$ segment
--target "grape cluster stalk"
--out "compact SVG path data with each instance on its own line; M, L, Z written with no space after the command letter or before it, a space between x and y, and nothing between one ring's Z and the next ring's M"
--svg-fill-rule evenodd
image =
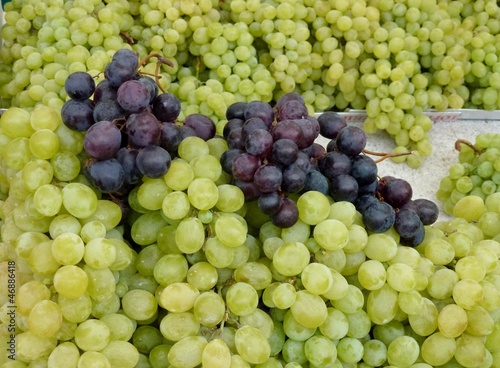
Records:
M310 113L332 110L365 109L367 116L364 126L366 132L385 131L393 138L396 152L417 152L399 159L416 168L433 150L428 136L433 122L421 114L425 111L467 108L494 110L500 107L500 62L497 57L500 46L500 9L497 1L377 0L321 2L310 0L287 1L259 0L174 0L126 1L78 0L74 2L59 0L13 0L5 5L5 22L1 30L3 46L0 52L0 105L30 108L40 104L60 107L67 99L63 81L74 71L90 72L93 76L102 73L116 51L127 47L143 57L153 52L173 61L174 67L161 67L160 85L178 97L182 105L181 119L196 112L208 116L216 123L225 124L225 110L235 102L276 101L285 93L296 92L303 96ZM154 75L157 65L152 58L144 70Z

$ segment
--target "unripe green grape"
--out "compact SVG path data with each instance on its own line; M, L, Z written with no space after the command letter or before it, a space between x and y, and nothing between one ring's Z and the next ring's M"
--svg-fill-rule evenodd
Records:
M198 322L203 325L208 327L212 327L216 325L221 322L224 317L226 310L224 301L221 296L212 291L207 291L199 295L195 301L193 308L193 312Z
M193 336L198 334L200 328L200 324L192 312L183 312L179 313L170 313L165 316L161 321L159 327L160 331L165 338L171 341L179 341L185 337L189 336Z
M35 305L31 310L28 317L28 327L30 332L42 338L53 338L60 328L62 323L62 312L58 304L50 300L42 300Z
M243 359L252 364L262 364L270 357L270 347L267 340L258 329L250 326L243 326L237 330L235 336L235 344L237 352Z
M86 273L80 268L76 266L72 265L66 265L58 269L54 275L54 287L59 294L65 297L70 298L76 298L82 295L86 291L88 284L88 277Z
M237 282L228 288L226 295L226 301L227 305L231 312L239 316L243 316L247 315L251 313L257 308L258 300L258 295L256 290L249 284L242 282Z

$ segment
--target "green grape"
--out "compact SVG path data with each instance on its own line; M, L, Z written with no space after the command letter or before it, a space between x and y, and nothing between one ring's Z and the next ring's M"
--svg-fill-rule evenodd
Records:
M272 274L268 267L262 263L256 262L247 262L246 264L242 265L235 269L233 277L234 277L235 281L241 282L245 282L251 285L257 291L265 289L271 283L272 279Z
M337 354L338 358L347 363L353 364L358 362L362 359L364 351L362 342L357 339L352 338L348 337L344 337L338 342L337 347Z
M221 214L215 221L214 227L215 233L218 239L225 245L229 247L237 247L241 245L245 242L247 234L247 226L245 221L233 216Z
M70 342L62 342L56 347L54 349L50 354L47 361L47 366L52 368L53 367L57 367L61 365L65 365L69 367L77 367L80 357L80 353L77 347L74 343Z
M77 218L85 218L91 216L96 211L98 198L93 190L89 187L83 184L72 182L63 187L62 192L62 203L65 209L73 216Z
M89 319L79 324L75 331L75 342L79 349L86 351L100 351L105 348L108 344L110 340L110 333L109 329L105 323L99 320L95 319Z
M28 317L28 327L29 331L37 336L44 338L52 338L59 330L61 326L63 317L59 305L51 300L41 300L31 310Z
M236 331L235 338L235 345L237 352L243 359L251 364L262 364L270 357L270 346L267 340L258 329L250 326L242 326Z
M212 291L208 291L200 294L195 301L193 308L193 312L196 319L199 323L203 325L208 327L212 327L216 325L222 321L226 312L226 309L224 301L221 296Z
M313 191L308 191L301 195L297 201L297 206L299 210L299 218L305 223L309 225L316 225L327 219L328 215L330 212L330 204L326 196L319 192Z
M203 225L199 219L195 217L191 217L182 220L178 225L175 234L175 242L177 246L181 251L185 253L190 254L194 253L198 251L202 248L205 238L205 231Z
M168 187L174 190L182 191L188 189L189 185L194 178L194 172L192 168L189 163L179 158L175 158L172 162L169 169L163 178Z
M243 316L247 315L251 313L257 308L258 300L258 295L256 290L249 284L242 282L236 282L228 288L226 295L226 300L227 306L231 312L239 316Z
M157 312L158 307L158 303L154 295L147 291L138 289L128 291L123 297L122 300L122 308L126 315L132 319L139 321L147 320L153 317Z
M392 341L387 348L387 356L389 364L396 366L410 366L416 361L419 356L420 352L420 348L418 342L410 336L400 336Z
M107 358L111 365L112 366L120 366L126 368L131 368L135 367L139 360L139 353L136 347L129 342L116 340L114 341L110 341L106 347L101 351L103 355Z
M372 339L363 343L363 361L368 364L373 366L377 366L382 365L386 361L387 357L387 348L385 344L381 341L376 339Z
M76 266L72 265L65 265L60 268L55 272L53 281L55 290L61 295L67 298L76 298L80 296L87 290L88 282L88 277L84 270Z
M388 261L394 257L397 253L398 246L396 242L393 238L386 234L382 233L376 233L368 235L368 241L364 249L365 254L368 258L382 262Z
M224 341L219 339L214 339L207 343L203 351L201 359L202 361L202 365L207 368L212 367L231 367L231 353L228 347Z
M73 298L69 299L61 295L58 296L58 303L61 308L62 316L63 314L64 319L74 323L79 323L85 321L90 315L92 311L92 300L88 294L89 293L85 293L77 298Z
M421 336L427 336L431 334L436 330L437 326L438 312L437 308L432 301L427 298L423 298L423 307L418 314L408 315L408 320L412 329L416 333Z
M41 358L46 357L53 351L57 344L57 340L54 338L48 338L40 337L29 331L25 331L20 333L16 336L16 359L23 361L34 361Z
M165 254L158 260L154 266L153 273L154 278L160 285L167 286L170 284L177 282L184 282L187 276L189 266L187 260L183 255L177 254Z
M169 192L163 199L162 204L162 211L165 216L170 219L174 220L178 220L182 219L188 215L191 207L188 197L184 192L180 191Z
M193 286L187 283L173 283L164 288L160 294L159 300L159 304L168 311L177 313L181 312L185 312L189 310L193 307L195 301L200 294L200 292Z
M319 366L324 366L332 363L336 360L337 356L337 350L333 341L323 336L313 336L306 341L304 345L304 353L308 361L312 364Z
M80 236L71 232L61 233L61 234L54 238L51 245L51 251L54 258L57 262L63 265L75 265L80 262L83 258L85 251L85 245L83 241Z
M116 258L116 250L114 245L112 241L108 239L104 238L96 238L89 241L85 246L85 250L84 254L83 259L87 265L95 269L105 269L112 265Z
M334 279L330 270L327 266L319 263L309 263L304 269L301 274L301 280L305 289L311 293L320 295L326 293L332 288Z
M396 291L387 284L384 284L381 288L370 291L367 300L367 312L371 320L378 324L383 324L392 320L395 316L398 310L398 295Z
M380 261L374 260L367 260L361 264L358 270L358 278L360 285L364 288L368 290L374 290L379 289L385 284L387 277L386 270L384 266Z
M192 180L187 189L187 193L189 200L194 207L200 210L207 210L215 207L218 200L219 193L216 184L212 180L205 178L196 178Z
M160 179L149 179L140 185L137 194L137 199L140 205L144 208L151 211L162 209L162 206L165 196L170 192L164 180Z
M292 243L287 243L278 248L274 254L272 262L278 272L285 276L294 276L300 274L309 263L310 259L309 251L305 245L299 242L290 242Z
M131 339L134 332L136 328L136 322L125 315L120 313L112 313L104 315L99 319L105 323L110 331L110 340L116 340L127 341Z
M314 328L318 327L326 320L327 314L327 308L325 303L321 297L305 290L301 290L296 293L296 299L290 310L295 320L302 325L308 328Z
M321 247L327 250L337 250L342 248L347 244L349 237L349 232L347 228L341 221L334 219L328 219L319 223L315 226L313 230L314 238L318 243Z

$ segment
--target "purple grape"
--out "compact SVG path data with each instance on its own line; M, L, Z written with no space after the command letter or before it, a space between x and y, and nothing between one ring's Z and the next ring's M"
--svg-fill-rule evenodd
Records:
M254 182L258 189L263 193L269 193L278 191L281 185L283 176L281 169L273 165L267 164L262 166L257 169L254 175Z
M336 141L335 139L331 139L327 144L326 149L327 152L338 151Z
M270 127L274 120L274 115L273 108L267 102L259 101L252 101L247 103L246 107L244 111L244 120L248 120L252 118L259 118L265 123L267 127Z
M130 69L135 70L138 68L138 54L131 50L127 49L119 49L113 54L112 58L112 62L121 62L127 65Z
M149 106L150 100L150 93L148 87L143 83L137 80L130 80L125 82L118 88L117 93L117 101L120 106L126 111L132 113L137 113L143 110Z
M325 195L329 195L329 188L330 184L327 178L317 170L312 170L307 173L305 185L303 189L305 191L317 191L322 193Z
M106 65L104 72L104 76L109 82L111 87L118 89L124 82L135 79L137 74L137 67L133 67L129 62L122 60L115 60Z
M265 193L261 195L258 199L258 207L264 214L269 215L273 215L277 213L280 207L281 202L281 198L278 192L271 192L269 193Z
M358 192L359 186L356 180L350 175L346 174L342 174L332 178L330 184L330 195L334 201L346 201L354 203L358 196Z
M137 80L142 83L146 86L149 92L150 99L149 100L149 104L152 104L153 102L156 98L158 94L159 90L158 86L153 78L147 76L143 76L137 79Z
M363 130L355 126L348 126L342 129L341 129L336 138L337 149L342 152L350 156L356 156L360 154L364 149L366 145L366 136Z
M377 178L378 171L378 167L374 160L370 157L365 155L360 155L353 157L351 161L352 163L351 171L350 175L354 177L360 186L366 185L374 182Z
M281 187L284 192L289 193L297 193L301 191L304 187L307 179L307 173L302 170L301 168L294 164L286 166L283 170L282 174L283 176L282 183Z
M417 209L417 213L420 219L424 225L428 225L432 224L437 221L439 214L439 209L437 205L433 202L427 199L421 198L422 199L417 199L413 201L415 204Z
M400 236L400 241L399 239L400 244L405 245L403 246L415 247L422 243L425 237L425 228L424 223L420 222L418 230L415 232L413 236L407 237Z
M305 104L305 102L303 98L299 93L295 92L290 92L281 96L276 103L274 107L275 113L287 102L290 101L297 101L301 103L301 104Z
M89 99L95 91L96 85L94 80L91 75L85 72L78 71L70 74L67 78L64 85L65 90L68 96L73 99L81 101Z
M196 131L192 128L188 126L184 125L180 125L179 128L179 130L181 134L182 139L183 139L190 136L197 136Z
M312 170L312 167L311 162L309 157L305 152L299 151L297 157L297 158L293 163L293 165L295 165L305 172L306 173L307 173Z
M158 120L162 122L174 122L178 117L180 113L181 109L181 104L178 98L174 95L170 93L160 93L154 100L152 104L152 111Z
M281 228L288 228L292 226L297 222L298 218L298 209L295 203L292 199L288 198L282 198L278 212L270 216L270 219L273 224Z
M116 159L112 158L107 160L88 162L88 168L86 171L86 175L90 182L100 191L104 193L113 193L119 191L125 183L125 173L120 163Z
M121 147L121 133L118 127L113 122L107 121L100 121L91 126L86 133L84 140L84 147L87 153L98 160L105 160L113 158Z
M411 199L412 195L412 188L410 184L406 180L397 178L388 182L383 189L381 193L384 201L390 205L395 208L400 208Z
M347 126L346 121L336 112L332 111L328 111L321 114L318 118L320 129L320 134L324 137L330 139L335 139L340 131Z
M138 168L136 162L137 156L140 150L124 147L116 153L116 158L121 165L124 171L125 175L125 183L134 185L140 182L142 178L142 174Z
M245 148L246 152L254 156L262 158L270 154L272 150L273 146L273 138L271 134L266 130L261 129L257 129L250 133L245 140Z
M175 152L179 145L182 140L181 132L180 131L179 126L174 123L166 122L161 122L160 146L170 152Z
M119 119L123 119L127 117L128 113L120 106L116 100L102 100L95 105L93 113L93 117L96 122L101 121L113 121Z
M358 195L361 196L366 194L375 195L377 191L378 181L378 179L375 179L373 182L365 185L359 186Z
M366 209L373 204L380 201L373 195L371 194L364 194L362 195L361 195L356 199L354 203L357 210L358 211L362 214L363 214Z
M91 100L86 100L82 101L70 99L66 101L62 107L61 112L62 120L66 127L72 130L82 132L87 131L95 122L93 115L94 107Z
M228 107L226 111L226 117L229 121L230 120L237 118L238 119L245 120L244 113L245 115L245 111L247 104L246 102L235 102Z
M160 146L161 132L161 125L153 114L147 111L144 111L139 113L130 115L126 122L126 129L128 137L128 143L131 148L141 148L153 145Z
M277 113L277 120L279 121L293 119L300 119L308 117L308 110L305 104L297 100L286 101L278 110Z
M410 238L414 236L419 229L421 221L417 213L408 209L399 209L395 214L394 228L399 235L405 238Z
M232 165L232 174L234 178L239 180L248 182L253 180L254 175L257 170L261 165L261 162L259 158L251 155L247 153L243 153L235 158Z
M287 139L277 139L273 144L271 155L271 161L279 165L289 165L293 163L297 159L299 150L297 144L293 140Z
M295 119L294 121L301 129L303 138L299 145L299 148L303 149L308 147L312 145L315 141L317 137L317 135L313 124L310 120L306 119Z
M412 200L407 201L404 205L399 208L399 210L404 209L410 210L416 213L417 213L417 207L416 203Z
M223 171L229 174L232 174L232 166L235 159L245 151L238 149L231 148L223 152L223 153L220 158L220 161Z
M314 117L309 115L305 118L312 124L315 134L316 139L320 134L320 126L318 120Z
M265 123L262 119L258 118L255 117L247 120L243 123L242 128L242 133L244 140L250 134L254 131L258 129L265 130L267 131L268 129L267 125Z
M349 174L351 170L352 165L351 161L349 157L343 153L338 151L330 151L318 162L318 166L323 175L324 175L330 180L339 175L345 174Z
M241 189L244 194L245 198L246 201L250 201L258 199L262 194L257 187L253 181L248 181L234 180L234 185Z
M395 212L394 208L385 202L377 201L366 207L362 213L362 219L365 226L368 230L376 233L380 233L384 232L388 230L394 225L395 219Z
M272 134L275 141L282 139L289 139L295 142L299 148L307 148L304 145L304 138L302 130L296 122L292 120L285 120L277 123L272 131Z
M324 146L318 143L313 143L312 145L303 150L309 157L311 159L316 161L320 159L326 155L326 150Z
M224 125L223 132L223 136L227 141L228 136L234 128L242 128L244 122L242 119L234 118L230 120Z
M243 131L242 127L236 127L228 134L227 141L228 147L231 149L241 149L241 150L245 149L245 140L243 136Z
M109 100L116 100L116 98L117 90L111 86L108 80L104 79L98 83L95 89L93 97L94 104L96 104L102 101Z
M171 157L169 153L164 149L158 146L147 146L149 147L142 148L139 152L136 159L136 163L138 168L143 175L152 178L159 178L166 174L170 166L171 162Z
M184 125L192 128L196 133L196 135L206 141L214 137L216 132L216 127L214 122L208 117L202 114L191 114L186 117L184 121Z

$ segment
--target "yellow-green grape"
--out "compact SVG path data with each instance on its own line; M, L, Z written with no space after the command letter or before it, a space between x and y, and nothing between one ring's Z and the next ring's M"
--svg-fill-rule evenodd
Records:
M387 283L394 289L399 292L403 292L413 290L416 285L416 278L415 271L410 266L403 263L396 263L389 265L386 271Z
M123 310L127 316L134 320L141 321L147 320L153 317L157 313L158 307L158 303L154 295L149 292L145 290L139 289L135 289L127 292L122 299L122 306Z
M244 219L241 220L234 216L222 214L216 218L214 226L215 234L220 241L225 245L229 247L237 247L241 245L245 242L247 235L247 225Z
M438 326L438 312L437 308L431 300L427 298L423 298L423 307L420 312L412 315L408 315L408 319L411 327L418 335L423 336L427 336L431 334L435 331Z
M30 331L23 331L16 336L16 359L26 362L34 361L41 358L46 357L53 351L57 344L57 339L53 337L51 338L47 338L38 336Z
M240 266L235 269L233 277L234 277L235 281L248 283L257 291L264 289L271 284L272 280L272 273L266 265L262 263L258 262L252 262L250 261L245 264Z
M368 241L364 249L364 251L367 257L373 260L376 260L380 262L386 262L393 258L397 253L398 246L396 242L393 238L386 234L382 233L373 233L368 236Z
M192 180L187 189L187 194L190 202L196 209L201 210L208 210L216 206L218 199L219 193L216 184L212 180L205 178L196 178Z
M75 183L70 183L63 187L62 192L62 202L65 209L73 216L77 218L85 218L91 216L96 211L98 198L93 190L89 187L83 184L74 182Z
M144 208L148 210L153 211L158 210L162 208L162 204L165 197L170 191L164 180L160 179L149 179L140 185L137 194L137 199L140 205Z
M202 248L205 238L205 232L204 227L200 220L194 217L190 217L183 220L178 224L175 234L175 241L178 248L184 253L191 254L196 252Z
M189 214L191 207L188 197L184 192L180 191L176 191L169 193L163 198L162 205L162 210L166 217L173 220L179 220L185 217Z
M289 283L281 283L276 286L272 292L271 296L272 302L276 308L287 309L291 307L294 303L296 299L296 294L297 292L294 286Z
M216 206L220 211L232 213L237 211L241 209L245 202L245 198L243 193L241 189L236 186L228 184L222 184L217 187L219 192L217 201Z
M389 345L387 349L387 356L389 364L396 366L409 366L413 364L419 356L420 352L420 348L418 342L413 338L409 336L400 336L392 341Z
M354 364L362 360L364 350L363 349L363 345L360 340L348 337L343 337L338 343L336 348L337 350L337 354L338 358L347 363Z
M54 238L51 245L51 251L54 258L57 262L63 265L75 265L79 263L83 258L85 251L85 245L83 241L80 236L71 232L61 233L61 234Z
M160 294L159 303L165 309L170 312L185 312L189 310L193 307L195 301L200 293L195 287L187 283L173 283L164 288Z
M297 201L297 205L299 212L299 218L305 223L309 225L314 225L318 224L323 221L327 218L330 211L330 204L326 196L319 192L315 191L308 191L301 195Z
M321 297L304 290L299 290L296 295L296 299L290 310L295 320L302 325L308 328L317 328L327 319L327 306Z
M75 331L75 343L81 350L86 351L100 351L105 348L108 344L110 340L110 333L109 329L105 323L99 320L95 319L89 319L79 324Z
M368 290L374 290L379 289L385 284L387 277L386 270L384 266L380 261L374 260L367 260L361 264L358 270L358 278L360 285L364 288Z
M453 288L453 298L456 304L467 310L471 309L476 306L480 302L483 297L483 290L481 284L476 281L472 279L465 279L457 282Z
M28 327L29 331L38 336L44 338L53 338L60 328L62 323L62 314L58 304L50 300L42 300L35 305L31 310L28 317Z
M143 214L133 222L131 229L131 234L133 241L139 245L144 246L152 244L156 242L157 238L158 231L166 225L168 225L161 212L161 211L151 211Z
M161 257L156 263L153 270L153 275L156 281L161 285L166 286L173 283L178 282L183 282L187 276L188 268L188 263L186 259L183 255L177 254L166 254Z
M229 348L223 340L219 339L215 339L210 341L209 341L203 350L202 357L201 361L203 366L209 368L223 368L231 366L231 353Z
M398 311L398 293L386 283L381 288L370 291L367 300L367 312L370 318L374 323L383 324L392 320L396 315Z
M103 353L95 351L84 351L81 355L78 361L78 367L84 368L88 368L96 366L106 368L110 368L111 365L107 357Z
M321 247L327 250L337 250L343 248L347 243L349 239L349 232L347 228L341 221L333 219L327 219L315 225L313 233L314 238L318 243Z
M131 343L127 341L111 340L101 352L108 360L112 366L120 366L126 368L131 368L135 367L139 360L139 353L136 347Z
M249 284L242 282L236 282L228 288L226 295L226 300L227 306L231 312L238 316L244 316L249 314L253 312L257 307L259 298L256 290Z
M67 298L77 298L83 294L87 290L88 282L88 277L84 270L74 265L66 265L59 268L54 275L53 281L55 290L61 295Z
M137 326L136 322L125 315L121 313L109 313L99 319L105 323L110 331L110 340L116 340L127 341L131 339L134 332Z
M87 265L95 269L103 269L107 268L113 264L116 258L116 250L114 244L111 240L104 238L96 238L89 241L85 246L85 250L84 254L83 259Z
M183 312L179 313L170 313L165 316L161 321L159 327L160 331L165 338L171 341L178 341L185 337L189 336L193 336L197 335L200 329L200 324L192 312Z
M483 364L487 365L491 364L491 354L487 350L482 342L480 337L473 336L465 334L456 339L456 351L454 357L458 363L464 366L472 366L476 365L478 366Z
M305 289L311 293L320 295L328 292L333 285L334 281L332 274L329 268L321 263L309 263L304 269L301 274L301 280Z
M246 361L251 364L262 364L270 357L270 346L267 340L259 330L251 326L243 326L237 330L235 336L235 345L237 353Z
M310 259L309 251L305 245L299 242L292 242L285 244L276 250L273 257L273 265L279 273L285 276L294 276L300 274L309 263Z
M275 324L272 318L265 312L258 308L255 311L248 315L240 317L240 321L241 325L248 325L256 328L260 330L263 335L269 339L271 339L275 328Z
M47 361L47 367L56 367L61 365L66 365L69 367L77 367L80 357L81 356L77 346L72 342L66 341L59 344L50 354Z
M304 353L308 361L313 364L317 366L322 366L326 365L331 364L336 360L337 356L337 349L334 344L332 340L323 336L313 336L306 341L304 345Z
M25 185L27 189L33 192L37 190L40 187L51 182L53 177L53 169L49 162L45 160L40 159L28 161L24 167L22 171L22 178Z
M174 190L182 191L187 189L194 178L194 172L192 168L189 163L179 158L175 158L172 162L169 169L163 178L168 187Z
M58 213L61 208L62 204L62 194L60 189L56 186L52 184L46 184L37 188L34 194L33 198L36 210L41 214L48 217L54 216Z
M311 230L309 225L298 219L295 224L287 228L281 230L281 238L285 243L294 242L298 242L306 244L310 240Z
M90 315L92 311L92 300L88 293L84 293L84 294L77 298L66 298L62 295L58 295L58 303L61 308L62 316L63 314L64 319L74 323L79 323L85 321Z
M193 312L196 319L202 326L212 327L216 325L221 322L225 315L226 311L226 306L224 301L220 295L212 291L207 291L200 294L196 299L193 306Z

